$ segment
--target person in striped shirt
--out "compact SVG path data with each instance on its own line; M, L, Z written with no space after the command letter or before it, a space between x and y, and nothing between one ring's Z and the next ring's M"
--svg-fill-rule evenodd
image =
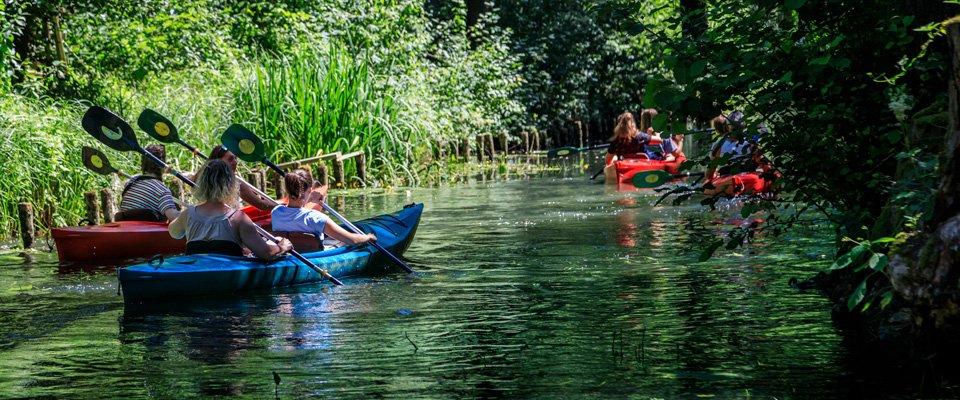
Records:
M179 211L173 200L172 193L162 181L162 177L164 170L151 159L144 155L141 158L141 174L134 177L125 184L122 194L120 209L115 218L118 221L130 220L143 221L154 221L158 222L173 221L179 215ZM160 144L150 144L144 149L165 162L165 147Z

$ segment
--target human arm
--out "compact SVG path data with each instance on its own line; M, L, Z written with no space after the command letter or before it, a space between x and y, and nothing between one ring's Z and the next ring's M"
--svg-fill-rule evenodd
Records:
M186 227L189 221L188 212L181 212L168 226L168 231L171 237L175 239L182 239L185 235Z
M710 180L714 178L719 165L714 164L713 161L720 157L720 152L722 147L723 139L721 141L714 144L711 150L708 158L711 162L708 166L706 170L704 175L707 180Z
M328 187L327 185L323 185L318 182L314 182L314 186L308 195L305 205L302 207L309 209L320 209L316 206L326 202Z
M178 217L181 213L180 211L175 208L167 208L169 209L165 209L163 213L165 217L166 217L168 221L173 221L178 218Z
M339 225L328 221L324 227L324 234L345 243L354 244L364 243L378 240L374 234L359 234L350 232Z
M663 140L661 137L659 132L655 132L653 128L651 127L649 128L648 128L646 133L649 138L645 141L649 143L656 144L662 142Z
M293 248L292 244L287 238L281 238L279 244L266 241L259 234L257 227L249 217L245 213L237 212L233 217L243 246L248 248L257 257L264 260L269 260L277 257L289 251Z
M267 199L258 194L249 184L240 184L240 188L239 190L241 199L248 204L253 206L261 210L269 211L276 205L271 199Z
M606 165L610 165L614 162L615 158L616 158L614 154L607 153L609 154L606 155L605 164Z

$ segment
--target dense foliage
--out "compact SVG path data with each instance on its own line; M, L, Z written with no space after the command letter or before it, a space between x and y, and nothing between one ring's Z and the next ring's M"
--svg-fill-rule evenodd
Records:
M79 146L93 143L80 129L79 117L88 104L101 104L133 122L142 108L156 109L177 124L187 141L203 149L217 142L223 129L232 122L244 122L271 144L279 162L323 152L366 150L373 184L418 183L436 143L487 133L512 132L531 124L515 93L521 82L516 58L508 53L505 33L492 25L481 39L469 43L464 33L464 6L448 6L445 20L432 18L417 1L369 1L279 2L202 0L180 1L24 1L4 2L0 27L0 83L5 102L0 103L0 123L4 123L3 168L10 190L3 191L0 218L3 231L14 232L16 203L29 200L39 211L63 197L55 221L41 221L41 226L75 224L83 211L79 193L116 182L84 170L79 160ZM167 152L184 170L197 168L192 155L172 145ZM112 154L114 164L129 172L137 172L136 156Z
M882 305L892 300L888 289L868 290L887 264L887 247L896 233L918 229L930 218L935 168L946 128L946 90L950 65L940 24L949 14L947 5L922 2L833 2L752 0L709 3L672 20L684 25L707 17L698 34L675 36L651 26L646 28L664 54L665 74L650 80L645 91L644 104L669 112L670 118L662 118L655 127L681 129L688 117L707 118L732 109L745 109L752 136L761 122L771 130L758 139L765 153L786 178L780 181L786 202L762 201L744 208L745 215L759 209L779 210L762 229L782 230L801 220L806 210L815 210L836 224L840 253L847 253L833 267L851 270L856 290L843 294L850 309L866 309L878 299ZM733 231L726 247L734 248L753 233L753 228ZM719 240L710 249L723 245Z

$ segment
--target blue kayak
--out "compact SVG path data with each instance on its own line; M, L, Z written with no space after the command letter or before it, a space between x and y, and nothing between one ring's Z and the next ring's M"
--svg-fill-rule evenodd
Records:
M296 258L289 255L270 262L264 262L254 258L202 254L177 256L124 267L118 270L118 276L125 303L177 301L186 298L311 283L325 280L319 274ZM303 254L308 259L337 278L382 272L395 267L390 259L372 246L362 244ZM376 234L379 244L396 256L400 256L409 247L418 226L423 208L423 204L412 204L397 212L354 222L357 227L365 232Z

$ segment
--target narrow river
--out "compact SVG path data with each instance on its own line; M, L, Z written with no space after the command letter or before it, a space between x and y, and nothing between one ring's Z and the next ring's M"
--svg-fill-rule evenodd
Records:
M354 218L392 211L412 201L426 204L418 233L406 255L417 274L392 273L382 276L347 279L341 288L326 283L199 300L153 309L125 309L112 268L58 268L55 254L22 255L7 249L0 257L0 398L203 398L229 396L256 398L595 398L832 398L915 397L902 380L887 379L898 372L854 355L830 321L830 304L818 294L790 288L790 277L803 279L829 267L832 251L830 227L822 223L801 226L780 237L763 236L735 251L720 250L709 262L696 262L703 245L742 221L735 204L714 212L697 204L652 206L656 193L619 193L578 178L531 178L347 198L345 215ZM282 381L275 386L273 371Z

